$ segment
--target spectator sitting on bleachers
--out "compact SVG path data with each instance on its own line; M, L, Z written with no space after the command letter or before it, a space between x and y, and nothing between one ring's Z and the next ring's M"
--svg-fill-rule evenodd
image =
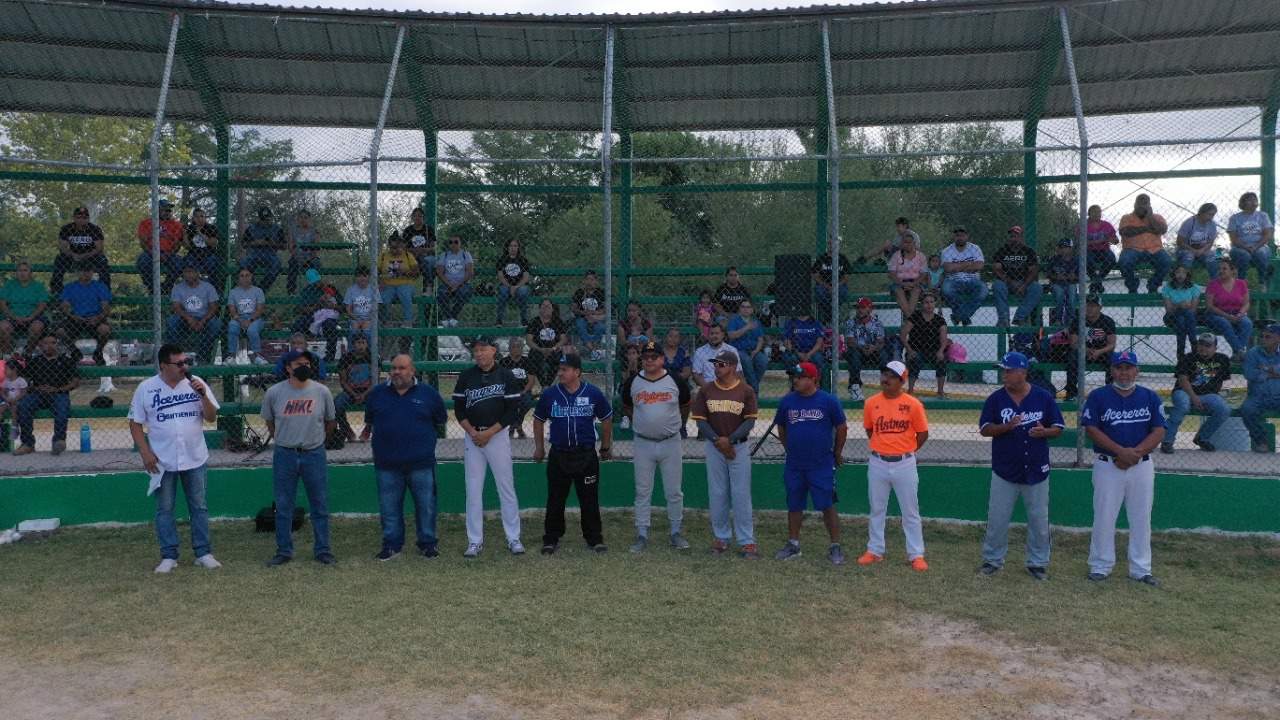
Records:
M1213 203L1206 203L1201 205L1197 213L1183 222L1177 233L1177 264L1192 269L1198 265L1205 268L1209 278L1217 277L1217 268L1219 261L1214 243L1217 237L1218 228L1214 220L1217 210Z
M621 395L621 389L626 386L627 381L639 373L641 368L640 349L638 345L626 344L620 352L618 360L620 367L620 371L617 375L617 385L613 391L613 396ZM621 427L625 429L630 427L630 419L624 416L621 422Z
M518 309L521 327L528 324L528 303L531 290L529 284L531 277L529 260L524 256L521 242L514 238L505 242L504 251L497 261L496 324L501 327L505 321L505 313L508 302L514 301Z
M178 251L182 244L185 232L180 222L172 217L173 213L172 203L166 199L162 199L158 202L160 223L159 240L161 284L161 293L167 296L176 281L179 265ZM148 216L140 222L136 234L141 250L135 265L144 286L149 294L154 293L153 282L154 264L152 255L153 245L152 235L153 231L152 217Z
M719 314L717 306L712 300L712 293L707 290L703 290L699 293L698 300L692 308L692 322L702 339L707 340L708 332L713 325L721 324L718 318Z
M425 215L422 208L416 206L411 213L411 222L397 234L406 242L406 248L414 257L422 279L422 290L425 294L430 291L435 278L435 265L437 253L437 241L434 227L425 223Z
M1231 409L1219 393L1223 383L1231 377L1230 359L1225 355L1216 351L1217 339L1212 333L1203 333L1196 339L1194 352L1180 357L1175 370L1175 384L1171 398L1172 409L1167 418L1167 431L1160 450L1167 455L1173 453L1178 430L1184 418L1193 407L1198 411L1209 413L1192 441L1203 450L1211 452L1216 449L1210 440L1231 415Z
M295 216L295 222L288 230L287 241L288 260L286 274L286 286L288 293L292 295L296 290L298 277L310 269L322 269L320 254L318 230L313 226L311 213L305 209L300 209Z
M58 297L64 284L65 272L72 271L82 262L89 262L98 274L98 278L109 290L111 285L109 261L105 255L105 237L101 228L89 220L89 209L81 205L73 210L73 221L62 226L59 231L58 238L59 253L54 259L49 287L52 294Z
M1139 264L1149 264L1154 269L1147 283L1148 294L1157 292L1172 265L1172 259L1163 247L1162 237L1168 230L1167 221L1160 215L1152 212L1150 197L1145 194L1140 194L1135 198L1134 211L1121 217L1119 232L1122 241L1122 250L1118 261L1118 265L1129 293L1134 294L1138 293L1139 280L1136 273Z
M336 347L339 336L339 317L336 289L332 286L322 282L320 272L314 268L306 270L305 277L307 285L300 290L297 297L297 314L291 329L295 332L307 333L311 336L323 338L326 344L324 357L332 362L336 355Z
M526 339L528 343L533 370L542 388L548 388L553 384L559 367L558 360L567 342L567 329L559 316L558 309L551 299L545 298L540 302L538 315L531 320L526 329Z
M76 339L87 336L96 339L97 345L92 357L97 365L105 365L102 353L104 346L110 338L111 328L108 322L108 315L112 298L110 291L99 281L94 279L92 264L83 264L77 268L78 281L64 286L60 297L65 320L58 333L68 347L73 347Z
M738 305L737 312L730 316L726 328L727 341L737 349L741 361L739 367L746 381L758 395L760 385L768 368L769 356L764 340L764 328L754 315L754 304L748 298Z
M1258 209L1259 199L1255 192L1245 192L1239 200L1240 212L1233 214L1229 220L1227 229L1231 244L1230 256L1237 268L1239 278L1245 280L1250 265L1254 266L1258 272L1260 282L1264 284L1271 278L1272 239L1274 231L1272 221L1266 213Z
M347 413L348 408L354 405L363 405L373 386L373 367L368 340L364 335L356 335L353 341L351 351L345 354L338 365L339 380L342 390L334 400L337 423L347 442L357 442L357 437L348 420ZM372 427L366 424L359 437L359 442L365 442L371 437Z
M17 417L17 409L22 399L26 396L29 386L28 380L20 376L23 366L15 356L6 361L0 362L3 367L3 371L0 375L0 422L10 416L16 423Z
M911 395L921 370L927 365L935 371L937 384L937 397L945 400L945 384L948 365L947 350L948 339L947 324L941 313L937 311L937 297L932 293L926 293L921 297L920 307L914 314L903 321L900 331L900 340L908 372L908 391Z
M362 336L371 341L374 308L381 302L380 296L370 283L370 273L367 267L361 266L356 269L354 283L348 287L344 294L343 303L350 318L349 338L353 339L358 336Z
M194 264L188 264L183 271L183 280L174 286L171 292L172 313L167 323L167 342L187 346L194 346L199 360L207 363L212 361L215 342L223 330L218 313L220 296L211 284L201 279L198 269Z
M34 344L44 333L46 326L44 312L50 297L43 284L33 278L30 262L20 260L16 265L15 276L9 279L0 291L0 354L7 354L13 350L13 336L25 334L29 344Z
M1054 324L1063 324L1075 316L1079 275L1077 257L1073 251L1074 242L1071 237L1060 238L1057 244L1057 251L1046 263L1046 271L1054 298L1054 307L1050 314L1050 322Z
M970 242L967 230L957 226L953 231L953 242L941 251L941 261L945 273L941 293L952 310L952 325L971 325L972 316L987 295L987 288L980 275L985 262L983 252L977 244Z
M917 250L922 249L921 239L918 233L911 229L908 218L899 216L895 221L895 234L890 240L886 241L881 250L882 259L887 261L900 251L903 246L903 241L909 239Z
M437 289L437 299L443 327L457 327L462 309L472 296L473 290L470 282L474 275L474 258L463 246L460 235L454 234L449 237L447 248L438 256L435 270L440 283Z
M250 352L261 353L261 332L264 324L263 315L266 311L265 294L262 289L253 285L253 272L247 269L240 269L237 275L237 284L228 293L227 301L229 312L227 339L227 357L234 357L239 351L240 336L242 331L247 335Z
M1241 362L1252 338L1253 330L1252 322L1248 315L1250 304L1250 292L1246 281L1237 278L1235 266L1231 263L1220 263L1217 277L1210 281L1204 291L1206 308L1204 322L1217 333L1225 337L1232 350L1234 362Z
M801 362L811 362L819 368L819 384L825 389L830 381L825 371L826 355L825 326L813 316L809 308L802 308L800 314L787 320L783 328L784 353L783 358L784 364L789 368Z
M207 222L205 211L199 207L192 211L191 221L185 229L185 244L187 251L185 265L194 265L200 274L206 276L210 285L221 293L225 280L225 265L219 246L221 239L216 226Z
M945 275L945 271L943 267L940 254L934 253L927 258L926 273L923 277L925 282L921 292L932 290L935 294L940 294Z
M599 286L597 273L593 270L586 270L581 285L574 293L571 300L571 310L574 316L575 329L578 340L582 344L592 360L598 360L602 355L601 341L607 328L605 320L605 294Z
M1038 309L1044 290L1038 280L1039 268L1039 259L1036 251L1025 242L1021 225L1009 228L1007 242L995 251L992 262L992 271L996 278L991 285L996 309L998 326L1007 327L1009 323L1009 300L1010 296L1023 298L1013 316L1013 324L1021 324L1022 320Z
M1116 265L1116 257L1110 246L1119 244L1120 240L1114 227L1108 222L1102 219L1102 208L1098 205L1093 205L1088 208L1086 229L1087 247L1086 265L1088 276L1090 280L1089 293L1100 294L1104 291L1103 281Z
M306 334L301 332L293 332L289 339L289 351L303 352L308 350L308 340ZM313 368L315 374L313 379L319 382L325 382L327 374L326 365L323 358L315 357L315 364ZM287 379L283 358L288 354L287 350L277 361L274 370L276 380L283 380Z
M240 260L239 267L254 271L256 277L261 271L261 280L258 284L265 292L269 292L281 270L281 263L277 252L286 248L286 237L282 226L275 222L272 210L265 204L258 208L256 221L245 227L241 237Z
M1260 453L1275 452L1267 436L1271 430L1264 420L1265 413L1280 410L1280 323L1273 323L1264 328L1260 342L1246 353L1243 372L1248 384L1248 396L1240 408L1239 412L1250 435L1252 451Z
M927 261L923 253L918 247L916 234L912 232L901 237L900 247L888 260L887 266L890 283L890 289L904 317L911 315L915 310L925 278Z
M725 281L714 291L713 300L719 307L720 322L727 321L727 317L735 312L741 302L753 300L750 291L741 281L739 272L735 266L729 266L725 272Z
M1097 295L1090 294L1085 300L1085 325L1087 336L1085 340L1086 367L1093 365L1105 369L1105 383L1109 384L1111 379L1110 356L1116 345L1117 339L1115 322L1111 317L1102 313L1101 301ZM1079 323L1073 318L1070 322L1071 328L1066 358L1067 370L1064 401L1074 400L1078 394L1078 362L1076 349L1080 338Z
M682 337L679 327L671 326L664 335L662 346L664 357L664 368L680 387L691 392L692 364L691 357L682 341ZM687 437L686 427L691 406L686 405L681 407L681 414L682 422L680 431L681 437ZM634 373L640 371L640 358L639 347L634 345L627 345L626 350L636 349Z
M861 373L864 366L870 364L872 368L877 370L894 358L894 347L889 341L882 323L874 312L873 302L868 297L862 297L856 302L854 315L846 321L843 330L845 348L844 359L848 366L848 393L851 401L858 402L863 400ZM904 247L912 243L912 238L903 238Z
M51 335L45 335L39 342L39 349L27 358L23 374L29 385L27 395L19 402L17 415L20 434L20 445L12 451L14 455L25 455L34 452L35 440L33 427L35 411L48 408L53 415L52 455L59 455L65 450L67 428L70 409L70 391L79 384L77 369L79 354L72 346L64 353L59 347L58 339Z
M384 320L388 317L391 307L398 301L402 309L401 321L404 326L412 326L414 319L413 304L415 279L420 269L414 255L406 251L403 237L394 233L388 240L388 250L380 255L378 265L378 282L381 294L383 316Z
M739 357L738 372L741 373L742 364L741 355L735 347L725 342L725 331L720 325L712 325L709 331L706 343L696 348L692 360L692 377L695 384L700 387L714 380L715 374L712 362L720 353L727 350L732 352Z
M1202 287L1192 282L1189 267L1179 265L1173 269L1169 282L1160 288L1160 293L1163 298L1165 310L1163 321L1165 325L1175 330L1177 347L1177 357L1181 358L1187 351L1187 345L1196 333L1200 297L1204 291Z
M640 346L653 339L653 321L644 314L642 305L637 301L633 300L627 303L625 316L619 323L619 336L624 343Z
M817 307L822 308L824 313L828 313L832 303L832 276L831 257L832 253L831 238L828 238L824 252L817 257L811 269L811 274L814 282L813 295ZM838 300L841 305L847 302L849 294L848 277L852 272L852 266L844 253L838 253L837 260L836 280L838 285Z
M533 390L536 379L533 362L529 356L525 354L524 342L522 338L512 336L508 343L508 354L499 361L499 366L510 370L512 374L522 385L522 390L520 406L515 423L508 430L509 437L527 438L523 424L526 415L533 406Z

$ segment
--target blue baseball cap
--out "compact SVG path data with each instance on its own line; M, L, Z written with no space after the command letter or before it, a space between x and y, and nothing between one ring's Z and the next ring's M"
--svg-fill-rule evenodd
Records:
M1029 359L1025 354L1016 351L1012 351L1005 354L1003 358L997 365L997 367L1007 370L1029 369Z
M1280 335L1280 323L1272 323L1267 325L1263 328L1263 332L1274 335Z
M1120 352L1113 352L1111 356L1110 364L1114 366L1126 364L1137 367L1139 364L1138 356L1132 351L1124 351Z

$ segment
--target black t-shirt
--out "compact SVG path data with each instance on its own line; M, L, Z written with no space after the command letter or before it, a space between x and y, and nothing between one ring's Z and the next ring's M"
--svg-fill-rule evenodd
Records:
M206 256L217 251L210 247L208 242L211 238L216 242L219 238L217 228L212 224L206 223L198 228L194 223L189 223L186 227L185 233L191 247L190 252L198 256Z
M425 224L421 228L417 228L411 224L400 231L399 236L405 243L408 250L416 255L422 253L424 249L432 247L435 243L435 238L434 227Z
M44 385L55 387L62 387L70 383L73 378L77 376L77 367L79 358L65 353L61 353L52 359L45 357L43 353L36 353L28 358L22 376L26 378L32 390L37 386Z
M726 283L720 285L714 293L713 300L727 313L734 313L742 302L751 300L751 295L746 286L740 283L736 288L731 287Z
M475 428L486 428L498 422L505 426L511 426L516 419L524 383L518 381L510 370L496 364L486 372L477 365L473 365L460 373L452 395L455 415L459 422L467 419Z
M506 284L513 286L518 283L523 275L529 271L530 265L528 260L522 255L512 258L509 255L505 254L496 260L495 266L498 272Z
M818 256L811 269L811 273L817 273L818 277L829 283L831 272L830 252ZM852 267L846 256L842 253L838 253L838 276L840 281L844 280L848 274L852 273Z
M605 304L605 296L602 288L597 287L589 290L585 288L580 288L576 290L572 297L574 312L577 315L582 315L584 311L588 312L603 311Z
M567 329L564 323L558 318L553 318L549 323L543 324L541 317L534 317L527 326L526 331L532 339L533 344L543 348L550 348L555 346L563 335L567 334Z
M1097 349L1105 346L1107 336L1116 334L1116 326L1114 320L1104 314L1100 314L1096 320L1090 321L1086 318L1086 327L1088 330L1086 342L1086 347L1090 349Z
M88 222L83 229L77 229L74 222L63 225L59 231L59 239L68 243L72 253L79 255L83 254L93 249L98 241L104 241L103 231L96 225Z
M522 355L517 361L509 356L504 357L498 362L501 367L509 370L523 388L527 383L527 379L534 371L531 359L529 355Z
M926 319L921 311L918 310L907 319L912 324L908 339L908 345L910 349L925 354L936 353L941 347L941 331L948 325L940 313L935 312L932 319Z
M1025 243L1007 243L996 250L991 261L1000 263L1007 278L1013 281L1022 281L1029 277L1031 271L1039 265L1038 256L1034 249Z
M1185 354L1178 362L1175 374L1179 376L1186 376L1194 391L1198 395L1219 393L1224 382L1231 377L1230 360L1224 353L1216 353L1208 359L1203 359L1196 352Z

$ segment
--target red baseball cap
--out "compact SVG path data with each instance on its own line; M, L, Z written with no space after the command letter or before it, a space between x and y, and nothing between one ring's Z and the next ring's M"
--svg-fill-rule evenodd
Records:
M864 296L860 298L856 301L856 307L873 307L873 301L869 298Z
M1014 225L1009 228L1008 233L1011 234L1016 234L1020 235L1023 234L1023 228L1019 225Z
M804 376L815 380L819 378L819 370L815 364L807 361L798 363L787 370L788 376Z

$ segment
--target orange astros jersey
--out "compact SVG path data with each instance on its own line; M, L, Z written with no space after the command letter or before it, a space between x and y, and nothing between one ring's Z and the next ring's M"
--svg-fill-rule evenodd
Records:
M897 397L890 399L879 393L866 400L864 404L864 428L872 431L869 443L870 449L878 453L889 455L912 453L917 449L916 433L928 431L928 424L923 404L916 398L904 392Z

